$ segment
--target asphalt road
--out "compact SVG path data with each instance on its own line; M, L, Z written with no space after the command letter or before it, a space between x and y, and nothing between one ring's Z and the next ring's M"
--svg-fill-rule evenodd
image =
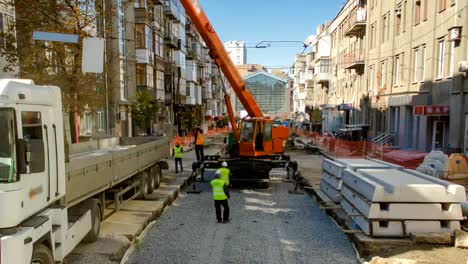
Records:
M308 195L292 195L288 193L291 184L278 181L271 184L270 188L266 190L236 189L231 191L230 205L231 209L231 222L227 224L218 224L215 218L214 206L208 183L201 183L200 188L205 191L200 194L182 194L175 204L167 210L137 248L129 260L130 264L161 263L320 263L358 263L352 244L348 239Z

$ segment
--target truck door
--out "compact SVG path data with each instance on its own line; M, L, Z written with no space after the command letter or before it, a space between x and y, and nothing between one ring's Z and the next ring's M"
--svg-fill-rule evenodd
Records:
M25 203L25 213L32 213L39 208L43 208L46 204L50 204L55 196L56 189L54 187L57 171L53 169L57 164L54 155L56 147L53 139L54 133L50 120L51 112L51 108L43 106L22 105L17 112L19 122L19 137L27 141L30 155L27 172L21 176L26 192L28 196Z

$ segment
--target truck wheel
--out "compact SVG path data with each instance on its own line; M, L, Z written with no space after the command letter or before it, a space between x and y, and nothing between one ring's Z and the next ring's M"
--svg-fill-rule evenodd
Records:
M147 178L146 178L148 183L148 187L147 194L152 194L154 191L156 183L155 180L155 176L154 178L151 172L151 169L146 172L145 173Z
M156 165L152 167L150 172L150 176L154 178L154 183L155 183L154 187L155 189L159 187L160 185L161 175L162 177L161 169L159 165Z
M90 199L88 203L86 205L87 209L91 211L92 228L82 241L86 243L91 243L97 241L97 240L99 236L101 220L102 218L101 209L99 205L99 200L95 199Z
M31 264L53 264L55 263L54 258L50 249L46 246L42 244L38 244L34 246L33 253L31 261Z
M151 178L148 172L142 172L140 178L140 198L143 199L149 199L149 195L153 192L153 189L151 189Z

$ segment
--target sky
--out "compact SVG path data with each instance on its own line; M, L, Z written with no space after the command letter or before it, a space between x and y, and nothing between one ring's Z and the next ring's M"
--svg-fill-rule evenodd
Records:
M339 11L346 1L342 0L240 0L199 0L202 6L217 33L223 42L234 40L242 40L246 42L248 47L253 47L247 49L247 63L252 64L261 64L269 68L283 68L286 72L294 63L295 54L303 52L303 43L271 43L272 47L261 49L252 48L262 41L304 41L307 37L316 33L317 26L327 21L331 21Z

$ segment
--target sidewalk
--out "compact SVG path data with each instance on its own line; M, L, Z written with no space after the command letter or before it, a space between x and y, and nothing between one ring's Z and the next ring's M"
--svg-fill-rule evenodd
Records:
M114 212L111 207L105 209L105 219L101 224L101 229L99 238L97 242L90 244L80 244L67 258L68 264L89 264L92 258L92 263L108 264L119 263L125 253L130 247L132 243L138 242L138 237L148 226L153 221L157 219L163 214L165 209L173 203L179 195L182 189L186 187L191 174L191 167L196 158L195 152L191 148L187 149L184 148L184 156L183 160L184 172L175 175L175 167L173 159L167 160L170 170L163 170L160 185L154 192L148 200L135 200L129 201L123 205L120 211ZM224 139L221 137L214 137L206 140L205 154L209 155L215 154L222 149L219 143Z

